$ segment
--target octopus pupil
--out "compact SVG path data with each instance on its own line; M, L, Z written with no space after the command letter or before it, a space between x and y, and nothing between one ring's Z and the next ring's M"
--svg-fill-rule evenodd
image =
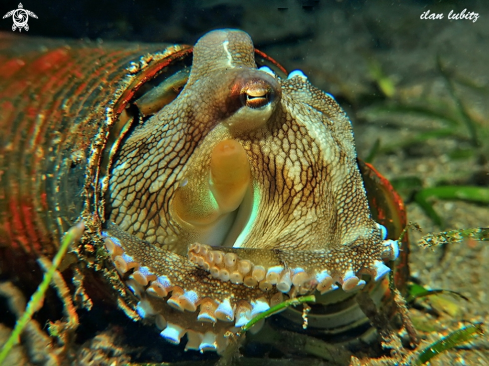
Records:
M256 108L260 108L266 105L270 102L269 93L264 94L266 95L260 96L254 96L247 94L246 93L246 98L245 105L248 107L256 109Z

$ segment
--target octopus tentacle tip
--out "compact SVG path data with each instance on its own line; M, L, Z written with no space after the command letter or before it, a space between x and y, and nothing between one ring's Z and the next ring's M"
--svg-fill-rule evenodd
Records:
M166 327L160 334L164 339L173 344L177 345L180 343L181 339L185 333L185 329L181 327L176 324L168 322Z

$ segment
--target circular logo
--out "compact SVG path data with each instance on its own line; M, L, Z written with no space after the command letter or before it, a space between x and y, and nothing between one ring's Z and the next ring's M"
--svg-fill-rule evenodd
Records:
M14 31L17 29L21 30L24 29L27 31L29 30L28 22L29 16L36 18L38 17L32 12L28 10L24 9L22 3L19 3L18 8L9 12L3 16L4 19L11 16L13 20L13 24L12 29Z

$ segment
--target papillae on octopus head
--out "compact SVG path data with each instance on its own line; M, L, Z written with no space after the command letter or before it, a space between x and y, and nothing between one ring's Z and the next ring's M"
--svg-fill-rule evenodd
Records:
M358 168L351 123L334 98L311 85L301 71L291 72L287 79L280 79L268 67L256 68L252 41L246 33L234 30L218 30L205 34L194 47L193 62L188 82L176 99L131 133L120 149L110 178L111 223L106 234L107 247L120 274L132 272L129 284L139 298L138 312L144 317L153 316L160 320L163 336L176 344L186 332L199 349L218 348L201 341L207 333L196 329L192 322L210 323L233 322L240 326L285 294L292 295L318 290L324 292L337 288L337 284L347 291L363 286L362 273L377 279L389 272L382 259L397 257L397 243L385 240L385 229L371 218L361 175ZM177 311L195 313L192 317L177 316ZM178 309L172 316L168 315L170 309Z

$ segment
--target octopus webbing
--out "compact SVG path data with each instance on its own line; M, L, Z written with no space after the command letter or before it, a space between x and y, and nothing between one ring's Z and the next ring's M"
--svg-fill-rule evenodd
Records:
M368 280L378 281L390 271L383 261L398 257L397 241L386 240L386 228L372 220L357 160L351 122L332 96L314 87L300 70L291 72L286 79L279 78L269 67L256 68L252 41L246 33L235 30L216 30L203 36L194 47L193 62L187 83L177 97L148 120L131 131L121 146L111 171L109 192L110 220L104 233L105 245L120 276L138 299L137 311L140 317L154 320L166 340L176 344L187 334L187 349L222 351L227 342L226 333L236 331L254 317L285 298L317 291L354 291L364 286Z

